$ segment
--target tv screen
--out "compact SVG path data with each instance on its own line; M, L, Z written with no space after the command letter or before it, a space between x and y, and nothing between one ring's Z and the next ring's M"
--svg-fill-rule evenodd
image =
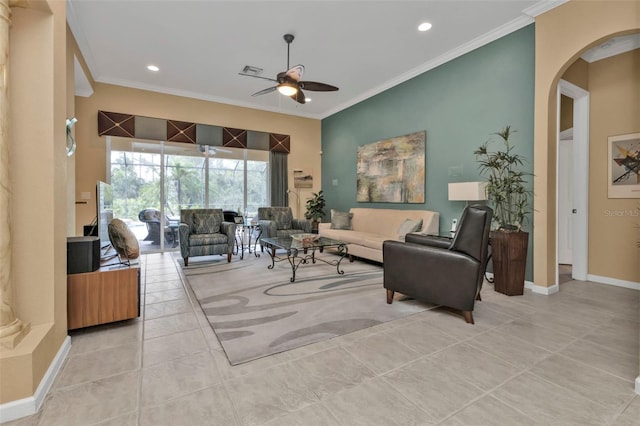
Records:
M111 245L108 233L108 226L113 218L113 193L111 185L98 180L96 188L97 216L98 235L100 240L100 244L101 248L106 248Z

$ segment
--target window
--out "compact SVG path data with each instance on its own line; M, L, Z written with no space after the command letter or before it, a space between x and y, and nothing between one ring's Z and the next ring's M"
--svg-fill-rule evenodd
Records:
M178 243L174 229L168 228L169 223L179 219L181 209L210 207L242 212L249 217L253 217L260 206L269 205L268 183L269 179L269 152L234 148L216 148L207 146L165 142L142 141L108 136L107 141L110 164L114 203L114 215L126 222L140 241L141 252L161 251L167 249L177 249ZM160 228L167 231L152 235L148 223L138 216L145 209L157 209L161 220Z

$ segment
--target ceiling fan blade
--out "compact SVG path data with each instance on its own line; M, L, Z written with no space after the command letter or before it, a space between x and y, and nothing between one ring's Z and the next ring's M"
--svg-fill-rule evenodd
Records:
M306 98L305 94L300 89L300 87L297 92L293 95L290 96L293 100L301 104L305 104L306 102Z
M277 88L277 86L273 86L266 89L264 89L253 94L251 95L253 96L257 96L269 93L275 91Z
M270 81L277 82L277 80L271 78L254 75L250 74L238 73L239 75L244 76L256 78L262 79Z
M308 81L300 81L298 85L306 90L315 91L339 91L338 87L324 83Z
M304 71L304 66L300 64L290 68L286 73L286 76L297 82L299 82L301 79L303 75Z

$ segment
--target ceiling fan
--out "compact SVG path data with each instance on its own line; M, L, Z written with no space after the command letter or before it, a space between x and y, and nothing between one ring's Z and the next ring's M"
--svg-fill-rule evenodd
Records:
M289 61L289 57L290 45L295 37L291 34L285 34L283 37L287 45L287 71L278 73L276 79L268 78L250 74L240 73L240 75L259 78L279 83L277 85L264 89L253 94L252 96L257 96L272 92L276 90L282 94L289 97L300 104L306 104L306 97L301 89L312 91L338 91L338 87L324 83L309 81L302 81L302 77L304 72L304 65L296 65L290 68Z

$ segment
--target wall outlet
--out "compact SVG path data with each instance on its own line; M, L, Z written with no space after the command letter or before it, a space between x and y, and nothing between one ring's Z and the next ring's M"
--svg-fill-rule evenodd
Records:
M458 220L457 219L453 219L450 231L450 236L453 238L457 229Z

